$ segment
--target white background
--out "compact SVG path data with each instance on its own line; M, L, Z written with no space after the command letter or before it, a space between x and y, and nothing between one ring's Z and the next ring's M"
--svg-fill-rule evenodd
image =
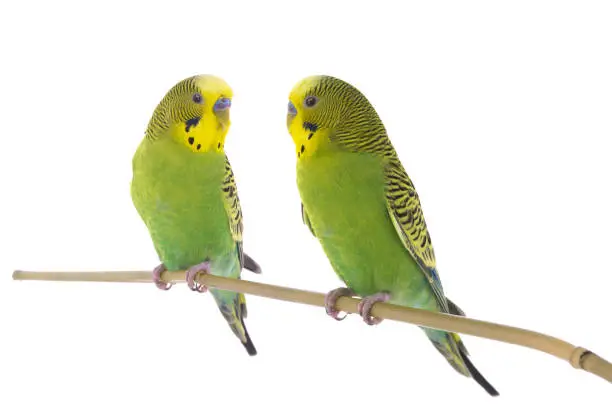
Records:
M199 72L223 76L235 90L227 149L236 175L245 218L245 250L262 264L264 275L243 274L246 279L323 292L340 285L318 244L302 223L295 174L294 148L285 126L287 95L293 84L306 75L325 73L343 78L361 89L375 105L421 197L446 293L472 317L537 330L588 348L612 360L610 305L612 222L611 166L612 108L612 9L606 1L422 2L291 1L287 2L172 1L161 7L147 2L6 2L1 7L1 194L0 365L2 406L160 406L239 405L298 406L446 405L450 402L474 406L566 401L608 405L612 394L610 384L547 354L507 344L464 335L474 363L502 395L494 401L476 384L453 371L416 326L388 321L370 328L354 315L339 323L327 317L322 309L249 296L247 326L260 355L249 358L221 317L210 296L192 293L182 284L165 293L151 285L24 282L11 281L12 270L148 270L159 264L148 235L128 196L132 157L156 103L175 82Z

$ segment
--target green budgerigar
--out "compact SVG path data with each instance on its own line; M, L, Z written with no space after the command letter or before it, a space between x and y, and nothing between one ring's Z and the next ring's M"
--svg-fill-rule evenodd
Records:
M242 231L242 213L233 172L224 150L224 143L230 124L231 87L222 79L211 75L200 75L184 79L169 90L154 111L142 140L133 158L133 178L131 184L131 194L134 205L148 229L161 264L153 270L153 279L158 288L167 290L172 286L159 280L163 270L187 270L186 278L189 289L202 292L209 290L195 281L197 273L205 273L232 278L240 278L242 267L259 274L260 266L243 252ZM211 288L210 291L227 323L250 355L258 354L243 322L247 312L244 294Z
M464 316L460 309L445 296L437 270L431 239L426 225L418 195L396 152L376 111L363 94L353 86L337 78L326 76L312 76L299 81L290 92L287 125L295 145L297 158L297 183L302 203L302 215L304 222L319 241L334 270L347 286L330 291L326 297L326 310L329 315L340 320L334 305L339 296L360 296L359 312L366 323L372 325L381 322L369 314L375 302L386 301L393 304ZM473 377L491 396L498 396L497 392L478 371L470 361L467 350L458 334L422 327L431 342L457 372L468 377Z

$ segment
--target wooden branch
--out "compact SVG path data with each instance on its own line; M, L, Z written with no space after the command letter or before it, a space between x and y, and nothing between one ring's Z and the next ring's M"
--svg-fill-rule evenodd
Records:
M567 361L575 368L587 371L612 383L612 364L587 349L576 346L557 338L536 332L518 328L464 317L383 303L377 303L373 306L371 314L376 317L437 329L464 334L517 345L540 351ZM285 287L202 274L197 279L201 284L211 287L284 301L324 307L324 294ZM63 281L86 282L109 282L152 283L152 275L151 271L99 272L38 272L17 270L13 274L13 280ZM336 308L347 313L357 313L358 298L340 297L336 304ZM165 282L185 283L185 271L167 271L161 274Z

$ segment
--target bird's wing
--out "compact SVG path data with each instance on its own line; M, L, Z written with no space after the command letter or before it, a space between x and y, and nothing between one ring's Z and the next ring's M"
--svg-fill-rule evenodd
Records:
M243 231L242 212L237 191L237 187L232 169L228 157L225 155L225 172L222 184L222 189L225 209L228 217L230 230L235 244L236 242L241 268L244 260L242 245L242 235Z
M238 254L241 267L256 273L261 273L261 267L249 256L243 252L243 244L242 240L243 226L243 222L242 212L239 199L237 192L237 188L234 176L228 157L225 155L225 173L222 185L222 193L224 200L224 204L228 218L230 230L237 249Z
M420 267L429 282L436 297L438 303L444 312L448 312L448 305L436 268L436 260L430 236L426 224L418 195L408 175L398 159L394 157L388 161L385 167L385 194L388 211L397 232L405 247Z

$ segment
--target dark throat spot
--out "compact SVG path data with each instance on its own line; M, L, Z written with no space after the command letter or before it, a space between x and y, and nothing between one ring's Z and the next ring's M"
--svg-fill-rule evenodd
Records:
M317 131L318 127L316 124L309 122L304 122L303 124L303 128L313 133L314 133Z
M192 129L190 128L197 126L199 122L201 119L200 117L196 117L191 119L190 119L185 122L186 128L185 126L185 131L188 132Z
M310 140L314 135L314 133L310 133L308 136L308 140Z
M189 137L188 140L189 144L192 145L194 144L194 137Z

